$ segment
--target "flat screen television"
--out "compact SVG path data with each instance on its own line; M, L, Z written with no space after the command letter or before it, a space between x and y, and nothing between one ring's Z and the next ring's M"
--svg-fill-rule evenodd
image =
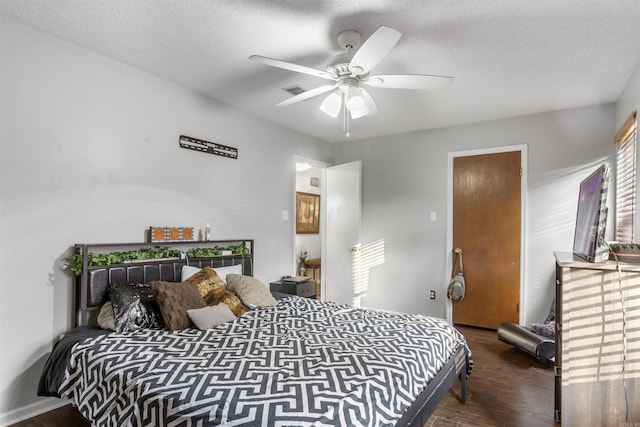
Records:
M607 215L606 201L608 181L608 173L606 165L602 165L583 180L580 184L573 249L574 254L590 262L600 262L608 260L608 251L604 248L604 243Z

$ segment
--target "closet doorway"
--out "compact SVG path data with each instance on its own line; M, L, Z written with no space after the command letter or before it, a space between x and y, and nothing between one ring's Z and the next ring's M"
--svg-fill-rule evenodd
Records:
M326 200L325 185L325 165L318 164L306 159L296 159L296 175L295 184L296 196L299 192L304 195L318 195L319 205L312 208L319 210L319 226L317 231L307 228L300 230L297 226L297 214L300 208L298 204L298 197L295 198L296 204L293 212L294 234L294 275L305 275L311 277L316 283L316 299L322 298L322 260L325 226L324 204ZM304 271L300 271L301 267L304 267Z
M350 162L333 166L301 158L296 158L296 164L306 164L306 166L297 166L295 184L296 193L320 194L320 220L319 233L296 233L296 204L293 209L294 245L294 266L293 271L297 273L300 263L300 253L307 253L306 259L309 266L305 274L315 278L317 283L316 297L346 304L352 304L358 290L363 284L353 279L361 275L354 273L354 248L358 247L360 242L361 196L361 183L362 165L360 161ZM319 177L319 182L315 179Z

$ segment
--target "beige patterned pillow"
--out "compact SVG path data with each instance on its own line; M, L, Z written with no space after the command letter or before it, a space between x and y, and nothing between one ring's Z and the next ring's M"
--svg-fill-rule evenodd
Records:
M227 274L227 284L228 288L236 293L240 298L244 304L251 308L269 307L277 305L277 301L271 294L265 285L259 280L253 277L237 274Z
M201 308L206 306L204 301L200 295L196 286L188 282L176 282L154 281L150 283L152 291L155 295L167 328L170 330L179 330L189 328L190 321L186 310Z
M205 266L203 269L187 278L186 281L196 286L199 293L207 305L214 305L220 302L227 288L226 284L210 266Z
M115 320L113 308L111 301L109 300L102 306L97 317L97 322L100 327L104 329L115 330Z

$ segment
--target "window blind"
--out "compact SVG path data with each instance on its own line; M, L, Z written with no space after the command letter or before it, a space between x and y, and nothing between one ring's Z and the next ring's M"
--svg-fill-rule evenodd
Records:
M637 143L637 125L636 112L633 112L623 124L616 134L617 153L616 160L616 241L626 243L634 242L635 238L636 207L637 155L636 157Z

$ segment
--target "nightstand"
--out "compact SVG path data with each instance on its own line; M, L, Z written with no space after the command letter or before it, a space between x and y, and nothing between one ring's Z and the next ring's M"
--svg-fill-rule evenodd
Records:
M282 280L275 281L270 283L270 290L273 292L288 294L293 295L315 299L316 297L316 285L315 281L311 279L303 283L286 282Z

